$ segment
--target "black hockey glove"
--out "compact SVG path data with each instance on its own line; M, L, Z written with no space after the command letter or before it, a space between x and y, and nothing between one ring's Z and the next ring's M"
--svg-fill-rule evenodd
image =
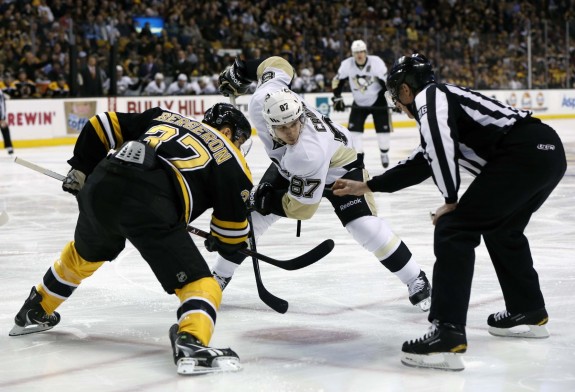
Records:
M331 98L333 103L333 107L334 111L341 112L345 111L345 104L342 96L335 96Z
M84 185L86 177L84 173L78 170L72 168L68 173L62 184L62 189L66 192L70 193L74 195L77 195Z
M242 95L248 92L251 82L251 81L247 79L245 75L247 71L245 63L240 58L236 58L234 64L225 69L219 76L219 92L223 95L227 97L231 95L236 96Z
M252 188L249 198L247 201L247 205L248 211L256 211L263 215L267 215L271 213L272 207L272 199L274 191L273 187L270 183L262 182Z
M206 239L204 243L205 247L209 252L213 252L217 251L219 253L224 257L228 257L233 255L243 249L247 249L247 243L243 242L238 244L228 244L223 242L216 237L210 234Z

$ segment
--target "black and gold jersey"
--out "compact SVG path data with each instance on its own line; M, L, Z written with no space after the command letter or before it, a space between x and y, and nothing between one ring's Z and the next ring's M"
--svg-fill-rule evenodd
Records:
M192 221L212 207L211 233L226 243L234 244L246 241L249 228L246 217L247 213L245 203L252 185L252 178L250 170L242 154L228 138L215 129L199 120L159 108L153 108L141 113L104 112L92 117L82 130L74 149L74 156L68 161L73 168L80 170L89 176L93 169L111 150L118 149L125 141L140 140L154 148L162 165L173 178L181 197L183 218L187 223Z

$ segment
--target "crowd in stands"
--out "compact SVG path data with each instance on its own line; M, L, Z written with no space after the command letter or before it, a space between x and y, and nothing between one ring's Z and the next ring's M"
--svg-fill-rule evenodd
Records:
M389 68L397 56L417 51L430 57L440 80L480 89L528 88L528 67L530 62L532 88L572 88L573 58L569 42L575 30L572 2L557 0L514 1L474 0L330 0L324 1L292 0L162 0L0 0L0 88L13 98L123 95L212 94L217 92L217 76L240 52L246 59L278 54L287 57L297 69L299 76L292 87L301 92L330 91L330 83L342 59L350 55L349 46L354 39L367 41L369 54L380 55ZM136 23L135 16L162 18L164 28L156 33L150 23ZM112 81L116 81L116 89L111 88Z

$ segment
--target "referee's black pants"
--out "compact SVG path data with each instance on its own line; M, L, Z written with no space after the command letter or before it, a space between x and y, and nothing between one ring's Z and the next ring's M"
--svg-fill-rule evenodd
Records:
M515 126L501 141L490 160L460 199L457 208L439 219L434 232L434 250L436 258L433 274L432 304L428 319L465 325L470 297L475 258L475 249L479 244L482 235L494 267L503 293L507 312L516 313L539 309L545 306L539 283L538 275L534 267L529 245L524 231L532 215L545 201L562 178L567 168L565 153L560 139L553 129L537 120L530 120Z

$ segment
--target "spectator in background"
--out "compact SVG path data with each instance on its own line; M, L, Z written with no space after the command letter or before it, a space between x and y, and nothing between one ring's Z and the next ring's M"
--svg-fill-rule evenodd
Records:
M189 84L190 94L197 95L201 95L202 93L202 91L199 82L198 83L199 78L195 76L190 78L192 79L191 80Z
M193 65L187 58L186 53L183 49L179 49L176 54L176 59L173 65L174 76L178 76L182 74L186 75L190 75L193 69Z
M303 93L309 93L316 92L320 91L319 86L317 83L317 79L312 75L312 71L308 68L301 69L300 75L296 76L293 82L292 88L294 92Z
M47 60L42 61L34 54L32 50L26 50L24 56L20 62L20 69L25 71L27 79L32 80L36 80L36 71L49 64L51 62Z
M52 60L51 64L50 64L44 68L44 72L47 76L49 80L53 81L57 81L59 76L64 73L63 67L61 63L54 57L56 56L52 56Z
M136 76L143 57L154 52L152 57L164 61L165 65L146 73L144 88L158 71L175 78L180 73L198 77L221 72L227 63L225 56L218 55L216 48L241 49L245 58L259 58L289 50L293 56L287 59L298 69L313 68L315 74L321 74L330 82L338 68L343 49L348 47L359 26L373 52L389 63L405 48L417 44L417 49L429 53L441 69L437 77L443 77L443 64L450 62L450 70L445 73L454 82L477 88L486 81L478 75L484 67L489 70L488 88L504 88L497 73L500 60L513 59L504 66L504 72L517 71L527 72L519 64L526 61L524 41L526 21L530 21L533 46L533 86L537 88L566 87L574 68L567 69L565 64L575 63L575 50L565 59L565 22L575 7L571 2L553 2L553 12L544 7L539 10L528 2L521 2L508 7L483 7L481 2L465 2L449 1L446 7L431 7L429 2L411 0L401 3L386 2L382 7L367 7L361 2L305 2L298 5L298 13L282 18L287 2L271 2L264 8L232 1L214 2L111 1L33 0L20 1L6 0L0 2L0 61L5 67L4 72L16 73L27 50L35 54L57 54L65 70L70 38L74 36L78 51L101 58L108 55L108 39L118 34L118 62L129 76ZM163 16L166 21L165 34L157 37L146 28L142 34L135 33L134 15ZM187 59L192 65L192 72L175 67L176 51L185 47ZM561 56L562 60L547 67L549 56ZM126 62L133 50L137 56L137 65ZM543 45L543 24L549 39L547 45ZM100 59L103 70L111 65ZM29 72L28 79L35 80L36 76ZM521 81L526 86L527 81L524 77Z
M70 96L70 88L67 82L64 74L59 74L55 81L51 81L48 85L44 94L45 97L52 98L65 98Z
M6 95L12 98L15 94L14 85L14 78L10 72L6 72L3 77L3 80L0 81L0 90Z
M107 78L106 74L102 68L98 64L96 56L90 54L86 66L82 67L80 74L80 95L84 97L96 97L104 95L104 83Z
M171 83L166 90L165 95L188 95L192 92L188 82L188 77L182 73L178 75L177 80Z
M128 76L124 74L122 65L116 65L116 92L117 96L133 95L137 95L136 91L139 87L139 83ZM110 91L111 78L108 78L104 84L104 91Z
M161 71L159 66L154 58L153 54L147 54L145 57L145 61L139 66L138 76L145 87L149 83L154 80L155 75Z
M164 79L164 75L159 72L154 75L154 80L148 83L144 91L144 95L155 96L163 95L166 89L166 85Z
M36 96L36 86L35 82L27 78L27 74L24 69L20 69L18 73L18 77L10 86L12 90L13 95L11 96L14 98L31 98Z
M218 91L214 84L212 80L209 76L203 76L199 78L198 82L201 90L201 94L216 94Z

